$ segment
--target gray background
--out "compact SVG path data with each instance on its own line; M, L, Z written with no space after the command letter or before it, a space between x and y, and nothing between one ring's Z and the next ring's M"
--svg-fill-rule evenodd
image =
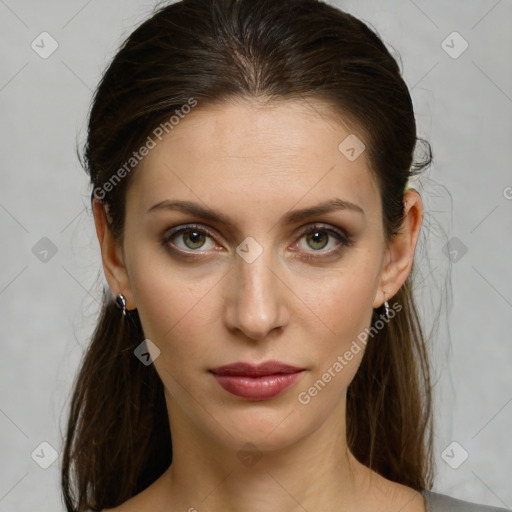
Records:
M368 0L336 3L374 26L387 44L401 55L405 78L412 91L420 134L432 142L436 162L416 185L423 197L427 212L418 251L418 276L416 289L427 328L432 327L437 314L440 326L432 331L431 348L436 400L436 490L466 500L512 508L512 376L512 279L510 269L512 222L512 69L510 53L512 46L512 2L508 0L450 1ZM46 469L38 465L51 462L50 449L39 444L47 441L60 455L70 390L79 360L93 328L104 281L90 206L88 181L75 156L76 139L82 140L92 92L118 45L150 11L156 2L128 0L52 1L0 0L1 60L0 72L1 146L0 226L2 231L0 295L2 354L0 365L0 511L62 511L59 483L59 459ZM60 46L45 60L30 45L46 30ZM40 252L51 245L55 246L56 254ZM461 55L464 42L455 31L470 45Z

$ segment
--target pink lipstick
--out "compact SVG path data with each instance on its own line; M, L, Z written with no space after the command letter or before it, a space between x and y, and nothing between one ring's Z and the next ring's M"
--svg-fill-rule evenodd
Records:
M237 396L248 399L255 400L264 400L272 398L282 393L296 382L305 370L302 368L296 367L277 361L267 361L258 365L243 362L239 362L215 368L210 370L219 384L227 391Z

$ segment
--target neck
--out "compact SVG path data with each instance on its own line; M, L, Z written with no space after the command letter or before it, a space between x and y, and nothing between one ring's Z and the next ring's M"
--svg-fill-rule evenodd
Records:
M304 437L292 441L286 437L286 427L278 425L258 438L245 441L224 431L224 439L212 439L197 428L174 401L170 418L173 449L173 461L158 483L162 504L169 504L161 510L170 510L222 512L300 512L316 510L357 510L362 496L368 491L371 471L356 460L347 447L345 428L345 403L334 409L328 419ZM294 421L292 412L286 421ZM168 396L168 405L173 400Z

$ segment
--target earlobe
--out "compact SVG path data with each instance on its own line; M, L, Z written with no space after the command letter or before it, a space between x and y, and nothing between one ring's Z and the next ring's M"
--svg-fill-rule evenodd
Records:
M413 263L415 250L419 235L423 219L423 206L421 197L415 189L409 189L404 194L404 219L399 233L392 239L387 247L379 285L379 289L376 295L374 307L379 307L383 302L396 294L408 277Z
M109 217L111 219L106 210L107 205L96 198L93 199L93 210L94 218L98 240L100 246L103 268L105 277L114 296L121 292L125 296L126 300L126 306L128 310L135 309L135 304L131 291L129 278L125 264L122 249L118 241L114 236L109 226Z

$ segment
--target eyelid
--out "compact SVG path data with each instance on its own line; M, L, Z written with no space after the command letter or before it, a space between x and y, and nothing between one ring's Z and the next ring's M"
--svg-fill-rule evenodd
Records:
M212 231L208 228L203 225L197 224L187 224L172 228L165 233L162 242L165 247L169 247L169 244L173 238L182 233L189 231L196 230L208 236L213 239L216 238ZM184 251L174 246L173 250L182 254L192 255L196 254L200 255L205 253L198 251L189 250L191 251Z
M327 251L317 251L321 254L318 256L311 256L315 251L308 252L309 254L305 259L318 259L323 258L337 254L346 247L354 245L354 239L345 229L331 225L317 222L314 222L301 229L298 235L298 239L294 243L295 246L305 235L315 231L324 231L333 235L338 239L340 243L338 248ZM165 247L169 248L169 242L180 233L189 231L196 230L208 236L213 239L217 238L209 228L201 224L184 224L168 230L164 235L162 243ZM205 253L193 250L185 251L174 246L172 250L179 253L189 255L193 258L195 254L199 257Z
M329 234L332 239L333 235L339 242L336 248L326 251L307 251L301 256L297 256L301 259L308 261L322 261L340 255L345 249L354 245L355 240L345 229L326 224L316 222L303 229L294 245L298 245L299 241L307 234L317 231L323 231ZM314 254L318 252L318 256Z

